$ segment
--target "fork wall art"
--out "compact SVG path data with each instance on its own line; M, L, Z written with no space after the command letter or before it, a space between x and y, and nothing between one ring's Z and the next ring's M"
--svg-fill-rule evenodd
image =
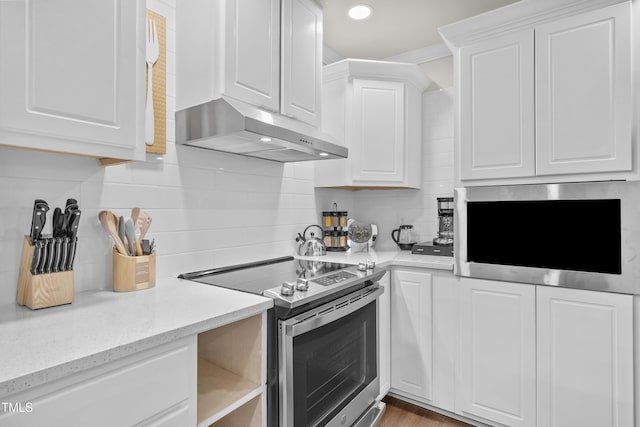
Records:
M166 154L166 21L165 17L151 10L147 10L146 35L146 85L145 140L147 153Z

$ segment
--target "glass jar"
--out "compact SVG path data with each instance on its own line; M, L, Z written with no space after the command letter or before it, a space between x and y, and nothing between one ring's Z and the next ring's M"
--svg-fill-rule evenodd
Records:
M335 230L335 231L332 232L332 247L336 248L339 247L340 247L340 231Z
M344 248L347 247L347 240L348 242L347 235L347 231L340 231L339 242L340 243L339 246Z
M323 226L326 228L331 228L332 226L332 212L328 211L323 211L322 215L323 217Z
M338 227L339 225L339 213L336 211L332 212L331 211L332 219L332 227Z
M328 248L333 247L332 244L333 243L332 232L330 231L324 231L324 236L323 240L326 247Z
M347 211L343 211L340 213L339 220L339 226L342 227L346 227L348 222L348 213Z

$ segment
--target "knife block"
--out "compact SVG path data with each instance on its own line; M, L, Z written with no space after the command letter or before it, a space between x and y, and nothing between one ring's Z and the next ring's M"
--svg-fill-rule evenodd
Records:
M23 243L19 276L17 298L17 304L26 306L32 309L37 309L72 303L74 298L74 278L73 271L68 271L35 275L30 272L34 251L34 246L31 242L29 237L26 235Z
M135 256L127 256L120 254L114 247L113 256L113 290L117 292L127 292L147 289L155 286L156 266L156 257L155 252L149 255Z

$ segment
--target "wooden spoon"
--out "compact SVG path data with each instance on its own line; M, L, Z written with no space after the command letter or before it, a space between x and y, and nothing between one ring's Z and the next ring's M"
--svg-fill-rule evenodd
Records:
M151 216L146 212L142 212L139 217L142 221L140 227L140 236L138 240L141 241L143 240L151 224L152 220Z
M138 207L133 207L131 211L131 219L133 220L134 228L137 227L138 218L140 213L140 208Z
M112 238L115 244L117 251L121 254L127 256L128 254L125 248L123 243L119 237L117 231L118 218L117 214L111 211L107 210L103 210L99 212L98 216L103 227Z

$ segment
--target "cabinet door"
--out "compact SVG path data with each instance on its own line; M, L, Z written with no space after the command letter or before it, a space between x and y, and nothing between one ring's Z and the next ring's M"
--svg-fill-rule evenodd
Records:
M380 399L386 395L390 389L391 381L390 373L391 369L390 361L391 355L391 329L390 309L391 299L390 276L387 274L380 280L379 285L384 289L384 293L380 296L378 305L379 309L378 319L379 327L379 353Z
M617 5L563 19L536 27L536 31L537 159L537 175L621 171L630 171L632 166L631 124L630 1Z
M429 402L433 400L433 378L432 327L433 320L432 299L432 275L428 273L404 271L393 271L391 290L391 388L410 394L423 401Z
M143 134L144 85L143 2L122 0L107 1L89 0L78 2L67 0L19 0L0 3L0 111L0 136L0 143L20 146L96 156L121 154L135 150Z
M459 377L457 412L463 415L469 415L511 426L536 426L536 373L535 286L483 280L461 278L460 283L460 318Z
M0 426L25 427L39 426L102 427L143 425L148 426L166 426L191 425L195 424L196 388L195 381L197 352L195 337L189 337L101 366L95 367L49 384L45 384L7 398L7 402L22 402L22 408L29 401L33 410L10 412L0 411Z
M283 0L282 4L281 81L281 113L316 126L320 125L320 115L322 52L322 9L312 0Z
M537 294L538 317L537 324L538 356L538 415L539 425L551 426L617 427L634 425L633 346L633 296L627 295L538 286Z
M224 93L233 97L275 112L279 111L280 48L280 0L227 0L226 9L225 36L225 84Z
M495 178L528 177L534 175L535 148L534 133L534 65L533 30L481 42L461 49L460 56L460 180Z
M353 183L385 183L389 185L402 184L405 178L405 121L405 84L400 82L377 80L353 79L353 119L351 152Z

